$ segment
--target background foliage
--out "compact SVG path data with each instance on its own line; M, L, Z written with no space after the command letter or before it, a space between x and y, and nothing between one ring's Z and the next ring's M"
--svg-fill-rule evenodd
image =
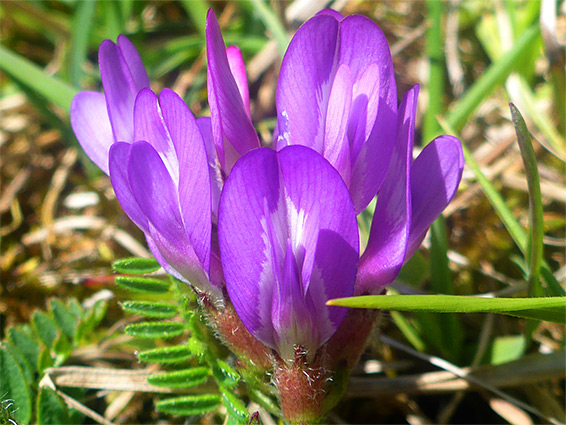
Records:
M123 257L149 257L142 236L120 209L107 179L84 157L70 129L68 111L72 96L80 89L100 89L96 51L101 41L124 33L138 46L155 90L171 86L198 116L207 114L204 42L205 11L215 8L227 43L240 46L248 65L254 122L265 143L271 142L277 72L282 53L296 28L318 9L331 5L346 14L361 13L373 18L385 32L392 49L400 95L415 83L421 84L418 131L420 147L444 131L463 139L467 166L458 196L433 228L422 250L407 264L389 293L413 294L482 295L513 297L562 295L565 282L565 104L564 45L566 41L565 4L561 1L465 1L391 2L357 1L267 2L259 0L237 2L179 1L11 1L0 3L0 145L2 189L0 195L1 279L0 420L45 423L148 423L163 419L174 423L248 422L246 411L259 411L259 421L272 424L278 414L269 382L254 376L243 377L253 388L242 385L238 365L207 328L191 293L157 272L152 260L117 263L114 273L110 264ZM347 396L328 417L332 423L530 423L564 421L564 327L560 324L488 314L445 314L384 312L378 331L351 380ZM533 136L532 151L521 154L507 102L516 104ZM372 208L360 215L360 226L367 239ZM534 180L532 169L538 169L539 181Z

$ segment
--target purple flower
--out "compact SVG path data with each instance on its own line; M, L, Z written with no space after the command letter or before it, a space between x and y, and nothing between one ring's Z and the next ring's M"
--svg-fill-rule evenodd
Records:
M99 48L99 61L104 93L80 92L73 101L71 109L71 122L76 135L86 153L110 178L117 197L125 212L144 233L151 251L163 267L172 275L191 284L221 300L222 273L217 244L212 244L212 222L216 220L222 179L217 178L218 169L217 158L212 138L209 118L195 119L183 101L172 91L164 89L159 98L149 89L148 78L138 53L127 37L119 36L117 45L106 39Z
M220 300L221 271L217 253L211 249L212 231L212 211L210 177L205 145L196 120L182 99L170 90L164 89L158 98L150 89L144 89L137 96L134 109L134 143L117 142L111 146L109 156L109 172L113 188L122 207L128 215L145 234L151 251L163 267L172 275L189 283Z
M367 247L360 260L359 270L355 290L356 294L378 293L384 286L392 282L399 272L404 262L414 254L424 238L429 227L453 198L459 185L464 165L464 160L460 141L453 136L440 136L427 145L415 161L412 160L415 120L419 87L415 86L404 97L399 109L396 141L390 166L378 196Z
M84 150L93 162L108 175L108 152L112 144L118 141L130 143L134 141L134 128L133 113L135 100L139 91L150 86L148 77L140 57L132 43L124 36L120 34L116 44L109 40L102 41L99 50L99 64L104 93L85 91L78 93L73 100L71 107L71 124L77 138Z
M277 90L278 132L277 148L296 144L308 146L320 153L337 169L348 187L357 213L364 209L379 190L387 172L395 141L397 106L397 97L392 60L386 38L377 25L369 19L360 15L354 15L344 18L336 11L324 11L305 23L294 36L283 59Z
M278 351L284 360L293 360L296 347L300 347L312 355L332 335L345 315L345 309L333 309L325 305L327 299L352 295L358 259L358 232L355 212L347 189L338 173L324 158L309 148L292 145L277 152L267 148L257 149L247 154L237 162L225 184L220 203L219 222L219 240L222 264L228 293L237 313L249 331L264 344Z
M245 67L240 51L237 47L230 47L226 49L215 14L211 8L207 16L206 37L208 66L207 71L207 83L208 97L211 114L211 130L219 162L223 173L226 177L239 157L249 151L260 146L258 137L250 118L249 95Z

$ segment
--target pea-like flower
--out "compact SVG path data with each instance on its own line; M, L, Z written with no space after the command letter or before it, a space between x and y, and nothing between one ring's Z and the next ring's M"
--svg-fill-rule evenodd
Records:
M397 104L396 86L390 51L385 36L374 22L362 15L354 15L344 18L337 12L329 10L322 12L305 23L294 36L283 59L277 89L278 133L277 148L297 144L311 147L325 157L339 172L348 187L357 213L361 212L377 193L385 177L395 143Z
M235 165L224 187L219 207L219 240L222 264L228 293L237 313L249 331L264 344L276 350L283 359L292 361L297 348L305 350L311 358L318 348L334 333L346 313L345 309L326 307L327 299L352 295L358 259L358 232L355 212L347 189L339 174L323 157L311 149L301 146L289 146L277 152L267 148L256 149L242 157Z
M212 248L212 211L210 178L205 145L197 122L183 100L171 90L164 89L158 98L150 89L144 89L138 94L134 109L134 143L117 142L111 146L109 156L109 172L113 188L122 207L128 215L145 234L151 251L163 267L172 275L189 283L220 301L221 272L217 253Z

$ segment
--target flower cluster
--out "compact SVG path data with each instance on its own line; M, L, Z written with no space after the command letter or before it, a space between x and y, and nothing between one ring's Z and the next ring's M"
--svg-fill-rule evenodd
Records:
M320 365L324 376L330 364L320 353L332 345L340 360L340 344L334 343L347 309L325 306L331 298L377 293L394 280L406 260L416 251L432 222L439 216L457 190L464 164L459 140L444 135L429 143L414 162L412 158L418 85L407 92L399 105L391 55L384 34L374 22L360 15L344 17L331 10L319 13L298 29L283 59L277 90L277 119L274 148L262 147L250 117L249 93L243 57L237 47L226 48L214 13L210 10L207 19L208 98L211 116L196 119L181 98L166 88L158 96L150 90L148 76L134 46L121 35L116 44L107 40L99 48L99 62L104 93L80 92L73 101L70 118L77 138L90 158L109 175L119 203L145 235L151 251L167 272L195 287L217 314L218 327L234 350L245 358L247 348L229 335L242 323L265 357L285 373L276 373L285 412L285 386L300 387L291 373L300 364ZM377 202L367 246L361 255L356 217L377 194ZM287 407L286 417L298 421L311 416L295 412L296 407ZM322 414L316 408L311 417ZM258 364L257 355L248 354Z

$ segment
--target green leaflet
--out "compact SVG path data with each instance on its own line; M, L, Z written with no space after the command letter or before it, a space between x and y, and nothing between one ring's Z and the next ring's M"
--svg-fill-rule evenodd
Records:
M54 320L45 313L40 311L36 311L32 316L32 324L35 331L37 335L42 342L47 348L51 349L58 335L58 329L56 324Z
M196 367L194 368L181 370L150 375L148 378L148 383L156 386L174 388L187 388L200 385L206 382L210 376L208 367Z
M179 322L142 322L129 325L125 327L125 333L131 336L140 338L151 339L162 338L167 339L176 337L182 334L185 330L184 324Z
M3 343L0 347L0 393L3 399L10 399L14 401L14 416L16 420L22 423L29 423L32 415L32 407L30 387L25 379L24 372L11 352Z
M55 321L59 327L62 331L64 335L71 339L74 338L77 328L79 320L79 317L75 316L68 307L64 305L61 301L56 299L52 299L49 303L50 310L52 311Z
M170 288L170 283L166 281L152 278L145 277L131 276L117 276L115 280L116 284L121 287L125 289L137 292L146 293L156 294L160 294L168 292Z
M215 394L198 394L172 398L158 401L156 405L157 410L166 413L182 416L192 416L205 414L214 410L220 405L221 399L219 395Z
M234 419L233 423L246 423L249 416L248 412L244 403L233 393L225 389L221 389L222 393L222 402L224 406L227 410L230 417Z
M141 258L134 257L117 260L113 263L112 267L115 272L127 274L140 275L151 273L157 271L161 267L155 259L151 258Z
M55 392L50 387L43 387L40 391L37 402L37 421L38 425L61 424L70 424L69 413L63 402Z
M496 313L525 318L554 322L564 324L566 320L566 297L528 298L484 298L468 296L428 295L395 295L391 296L367 296L336 299L328 301L328 305L358 308L380 309L398 311L418 311L442 313Z
M179 346L162 347L154 349L143 351L138 354L138 357L140 361L148 363L167 364L171 364L180 363L188 360L193 357L193 353L187 345L177 345Z
M176 315L178 311L176 306L172 304L163 302L143 301L126 301L121 304L122 309L128 313L141 315L146 317L157 318L170 318Z

